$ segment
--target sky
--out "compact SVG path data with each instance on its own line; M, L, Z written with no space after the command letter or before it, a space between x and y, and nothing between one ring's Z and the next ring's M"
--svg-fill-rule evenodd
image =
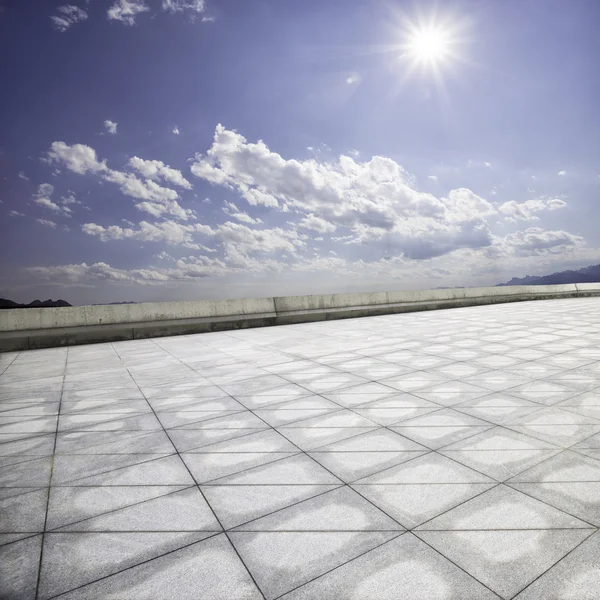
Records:
M599 193L600 189L600 36L600 4L595 0L488 0L429 2L366 0L46 0L35 2L0 0L0 210L0 295L20 302L60 297L74 304L126 301L157 301L495 285L514 277L543 274L600 263Z

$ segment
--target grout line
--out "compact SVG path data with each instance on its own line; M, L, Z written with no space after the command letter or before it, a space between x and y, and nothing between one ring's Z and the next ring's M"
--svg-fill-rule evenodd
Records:
M231 547L238 557L243 566L256 587L257 591L264 597L262 591L258 585L251 572L243 560L237 549L233 544L215 511L205 496L188 466L186 462L182 458L174 443L172 441L167 431L163 426L163 430L169 439L180 461L185 468L205 502L211 511L215 519L228 541ZM128 368L124 365L132 379L148 403L155 417L160 422L153 408L140 387L131 373ZM120 356L112 343L111 344L112 348L122 361L121 356Z

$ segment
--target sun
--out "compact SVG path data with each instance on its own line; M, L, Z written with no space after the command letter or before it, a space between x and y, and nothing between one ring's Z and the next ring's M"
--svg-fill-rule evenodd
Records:
M413 30L408 40L407 47L408 52L414 60L424 63L437 63L444 60L449 56L450 42L448 33L438 27L424 27Z

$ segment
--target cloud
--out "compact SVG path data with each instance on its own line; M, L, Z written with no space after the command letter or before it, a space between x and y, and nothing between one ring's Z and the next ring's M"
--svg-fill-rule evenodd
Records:
M260 260L256 257L264 257L264 255L285 252L294 252L305 247L305 240L294 230L285 230L281 228L275 228L256 230L240 224L228 221L215 227L201 224L183 224L167 220L159 223L140 222L137 228L124 228L115 225L106 227L93 223L87 223L82 226L82 231L89 235L98 237L105 242L113 240L133 240L145 242L165 243L169 245L179 245L189 248L215 252L214 248L198 243L197 236L208 240L221 248L228 263L232 266L256 269L260 268Z
M117 128L118 124L116 122L109 120L105 120L104 122L104 126L108 133L112 135L118 134L117 133Z
M562 170L558 172L558 175L561 176L566 176L567 174L568 173L564 170Z
M24 180L28 181L29 179L25 174L23 171L20 171L18 175L18 177Z
M172 133L176 135L180 135L180 131L178 127L176 126L175 126L172 131Z
M438 177L435 175L429 175L428 178L430 180L436 182L438 181Z
M125 195L146 201L135 204L136 208L157 217L165 215L172 215L183 220L194 217L193 211L181 207L177 201L179 195L175 190L161 186L149 179L141 180L134 174L109 169L103 177L103 180L118 184L121 192Z
M547 210L555 210L563 208L567 206L566 202L558 198L550 199L534 199L519 203L515 201L510 201L500 205L498 209L500 213L506 216L507 220L519 220L528 221L539 220L539 218L535 213Z
M50 18L53 24L54 28L61 32L64 32L74 24L86 20L88 17L87 13L79 7L72 5L64 5L58 7L57 10L60 14L59 16L51 16Z
M214 21L214 17L209 17L205 15L206 9L206 4L205 0L162 0L162 10L174 13L183 13L185 12L189 14L192 21L194 21L201 16L201 22L210 22Z
M23 217L26 215L23 213L19 212L15 210L12 210L7 214L11 217Z
M50 228L55 229L57 225L56 222L49 220L43 219L39 219L39 218L35 221L42 225Z
M486 161L475 160L469 159L467 162L467 168L491 168L491 163Z
M81 144L75 144L69 147L65 142L59 141L51 143L51 148L48 153L48 157L51 162L60 162L69 169L79 174L84 174L88 172L99 172L107 170L106 161L98 161L95 150L88 146Z
M147 12L151 9L145 4L144 0L118 0L107 10L107 18L110 20L116 20L121 22L126 25L133 26L135 23L136 16L144 12Z
M345 82L349 85L357 84L360 83L361 79L360 74L356 73L353 73L353 74L347 77Z
M561 230L555 231L551 231L536 227L532 227L523 231L519 231L506 235L503 240L503 244L519 256L530 256L541 255L551 253L562 253L570 247L581 246L584 242L583 237Z
M192 188L191 183L183 177L181 171L172 168L160 161L156 160L145 160L135 156L129 160L129 165L145 177L149 179L156 180L162 179L172 184L188 189Z
M96 173L104 181L117 184L123 194L143 201L135 204L136 208L157 217L171 215L183 220L195 218L193 210L183 209L178 202L179 194L173 189L161 186L151 179L140 180L135 174L107 168L106 161L99 161L93 148L80 144L69 146L63 142L54 142L48 154L50 161L59 162L70 170L79 174ZM181 172L171 168L158 161L146 161L135 156L131 161L131 165L155 178L166 179L184 187L191 187L190 183L182 176Z
M237 206L230 202L226 201L222 209L224 213L241 222L245 222L251 224L258 224L262 223L262 220L257 218L257 219L252 218L251 216L244 212L239 210Z
M162 242L172 245L182 245L188 247L195 247L193 234L200 233L212 235L212 231L210 227L198 224L185 225L172 221L153 223L142 221L137 228L124 228L114 225L106 228L94 223L87 223L82 226L82 231L89 235L98 237L105 242L111 240L124 240L129 239L146 242Z
M371 243L377 240L394 247L396 252L427 257L426 247L434 253L441 251L448 252L470 243L475 247L492 242L484 219L498 211L488 201L465 188L451 190L446 197L440 198L415 190L410 176L392 159L376 155L367 161L357 162L351 157L342 155L336 162L319 162L315 160L287 160L269 149L264 142L250 143L238 133L217 125L213 143L205 155L197 154L191 167L193 174L215 185L223 186L236 191L251 205L260 205L284 211L294 211L305 214L302 225L320 223L320 229L345 228L354 234L354 243Z
M70 209L60 206L51 200L51 197L54 191L54 186L47 183L43 183L38 186L38 190L34 196L34 202L38 205L58 213L62 212L71 213Z
M187 11L194 12L198 14L205 12L206 8L205 0L162 0L162 6L163 10L169 11L174 13Z
M315 232L323 234L324 233L330 233L336 230L336 226L323 219L312 214L305 217L298 223L299 227L315 231Z

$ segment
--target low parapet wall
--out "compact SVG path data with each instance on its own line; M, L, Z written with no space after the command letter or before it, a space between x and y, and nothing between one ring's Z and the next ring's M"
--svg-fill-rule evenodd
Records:
M0 351L19 350L88 343L135 339L263 326L357 317L516 301L600 295L600 283L541 286L521 286L447 289L411 291L297 296L231 300L174 302L51 308L11 309L0 311Z

